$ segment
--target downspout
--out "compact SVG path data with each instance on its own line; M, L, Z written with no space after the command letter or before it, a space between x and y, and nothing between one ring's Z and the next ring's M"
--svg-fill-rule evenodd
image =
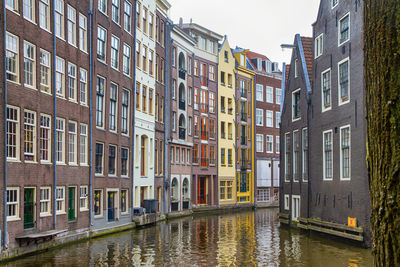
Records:
M134 60L133 71L133 78L132 76L133 84L133 92L132 90L133 98L133 105L131 105L133 109L132 128L132 147L131 151L132 155L131 173L132 177L132 190L131 188L132 194L131 201L132 211L132 215L133 217L134 201L135 197L134 192L135 187L134 184L134 175L135 165L134 167L135 159L135 124L136 102L136 60ZM137 5L137 0L135 0L134 3L135 8L134 25L133 23L134 29L133 39L134 43L133 46L135 47L134 52L135 56L136 54L136 41L137 19L137 15L136 17L137 11L136 9Z
M235 178L236 184L234 185L236 189L235 201L237 206L239 205L238 200L237 202L238 196L237 198L239 186L240 173L240 171L238 175L237 168L239 156L239 149L237 149L239 146L238 134L240 133L239 130L238 116L239 112L239 107L238 102L236 97L238 97L237 94L238 80L238 76L237 72L236 67L236 65L234 70L235 78L235 88L234 86L235 102L236 109L235 112L235 119L236 135L234 138L235 142L235 146L236 162L234 163L235 169Z
M282 118L283 113L283 109L286 89L286 64L287 63L283 62L282 69L282 74L281 87L282 91L281 96L280 113ZM284 172L282 172L282 167L280 167L279 186L279 197L280 213L284 205L285 204L281 202L284 201L283 186L286 174L285 169L285 162L283 162L284 169L283 167ZM286 147L281 145L281 144L285 144L285 135L282 131L282 121L281 121L279 130L280 134L279 133L280 138L280 153L279 157L280 161L279 162L280 166L282 166L282 161L283 155L284 153L286 158L286 156L284 148ZM281 179L282 177L283 175L283 179Z
M194 102L195 101L194 94L194 89L195 87L194 76L195 78L194 71L195 54L196 53L192 52L193 65L192 72L192 88L193 92L192 99L192 105L193 109L192 109L194 115ZM198 192L197 186L198 186L197 180L196 178L196 182L194 181L193 180L193 157L192 155L192 159L191 172L190 177L192 181L191 185L191 189L192 189L196 187L196 191L194 192ZM191 205L192 207L193 201L196 201L196 205L198 205L197 200L198 202L198 195L195 200L192 200L191 201ZM192 153L193 156L194 142L194 138L192 138L193 142ZM192 128L192 136L194 137L194 128ZM194 121L194 116L193 114L193 123ZM191 196L193 192L191 190ZM200 96L200 89L199 91L198 90ZM200 107L200 105L197 106ZM199 65L198 67L200 67ZM195 177L197 178L197 176ZM199 109L200 111L200 108Z
M255 83L256 75L255 73L253 79L252 98L252 144L252 151L253 159L252 157L253 177L253 187L254 189L253 194L254 208L256 205L256 188L257 188L256 184L257 180L256 175L256 168L255 161L256 163L255 143L255 125L254 120L255 116ZM273 185L273 178L271 175L272 183L272 187Z
M93 149L92 139L93 131L93 125L92 118L93 120L92 99L93 81L93 77L92 46L92 31L93 9L93 0L90 0L90 6L88 14L89 14L89 89L89 132L90 130L89 137L89 207L90 221L90 225L93 226L93 184L92 165L93 157L92 153Z
M219 184L219 166L218 162L219 162L218 158L219 150L219 137L218 139L219 133L219 104L218 106L219 98L219 89L218 91L219 85L219 59L220 51L218 51L217 60L217 65L215 73L216 73L216 95L214 99L215 103L214 112L216 112L216 123L214 123L214 128L215 134L214 136L217 141L216 148L215 152L214 152L217 169L216 182L217 182L216 189L217 187L216 194L216 205L219 209L220 205L220 199L219 193L220 189Z
M7 69L6 50L6 11L5 2L3 2L3 28L4 40L3 38L4 46L4 210L3 227L4 225L3 240L5 250L8 246L7 237L7 180L7 140L7 85L7 77L6 73ZM0 245L0 252L1 250L1 243ZM1 234L0 237L1 240Z
M54 170L53 183L54 188L53 189L53 206L54 210L53 217L53 228L56 229L57 217L56 211L57 211L56 201L57 181L57 168L56 164L57 160L56 146L57 134L56 128L57 116L57 108L56 85L56 80L55 82L56 74L56 50L57 52L56 45L56 28L54 20L53 22L53 76L52 82L53 86L53 98L54 112L53 119L54 117L53 132L54 137L53 142L54 152L53 161L54 159L53 166ZM55 10L56 0L53 0L53 18L55 18Z

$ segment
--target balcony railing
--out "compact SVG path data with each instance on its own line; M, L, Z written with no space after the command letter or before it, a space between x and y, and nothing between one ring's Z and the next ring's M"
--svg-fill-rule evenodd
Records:
M185 70L181 68L179 68L179 74L178 74L180 79L181 79L185 80L186 76L186 70Z
M186 137L186 129L182 128L179 128L179 139L183 139L183 141Z
M241 121L246 121L247 119L247 113L243 112L241 112Z
M185 110L186 108L186 104L185 100L181 99L179 99L179 109L181 110Z

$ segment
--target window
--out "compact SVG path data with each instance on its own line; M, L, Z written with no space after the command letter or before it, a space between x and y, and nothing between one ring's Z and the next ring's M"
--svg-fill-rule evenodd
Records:
M262 134L256 134L256 151L258 152L262 152L264 151L263 146L263 141L264 135Z
M18 0L6 0L5 3L6 7L12 10L13 11L18 12Z
M147 87L143 85L142 86L142 110L143 112L147 112L147 95L146 97L147 91Z
M281 115L280 112L276 112L275 115L276 113L275 117L276 121L276 128L280 128L281 119Z
M289 173L291 169L290 162L290 154L291 156L290 146L291 142L290 137L290 133L286 133L285 136L284 144L285 154L285 172L284 181L287 182L289 181L290 173Z
M65 120L60 118L56 118L56 161L59 163L63 163L64 161L64 156L65 148L64 150L65 144Z
M172 99L175 99L176 97L176 86L177 82L176 84L176 79L172 79Z
M221 164L224 165L226 164L225 155L225 148L221 148Z
M131 23L132 17L131 19L132 8L131 4L127 1L124 1L124 29L129 33L131 33Z
M51 93L50 89L51 87L51 66L50 61L51 63L51 57L50 53L42 49L40 49L40 89L42 92Z
M297 222L300 215L300 196L292 195L292 220Z
M300 119L300 88L292 92L292 121Z
M211 65L209 67L209 78L211 81L215 81L215 67Z
M135 99L136 103L136 109L139 110L140 110L140 83L136 82L136 95Z
M206 39L202 37L200 37L200 47L202 50L206 50Z
M350 156L350 126L344 126L340 128L340 139L341 145L340 158L341 162L340 163L340 176L341 180L350 180L351 174L351 170L350 165L351 167Z
M266 127L273 127L273 111L269 110L266 110Z
M149 73L152 77L153 75L153 69L154 67L153 68L154 63L153 65L153 60L154 52L149 49L149 60L148 65Z
M273 139L274 139L272 135L266 135L266 153L272 153L274 152L273 147Z
M324 72L321 75L322 95L322 111L325 111L330 109L331 107L331 73L330 69L329 69Z
M14 220L19 218L19 188L11 188L7 187L7 221Z
M51 118L50 116L41 114L40 117L40 160L45 162L49 162L51 161L50 157L51 153Z
M124 134L128 134L129 126L128 122L129 114L129 96L130 94L128 90L124 89L122 91L122 108L121 113L122 111L121 118L121 132Z
M79 77L80 81L79 85L80 95L80 103L83 105L87 105L87 71L84 69L80 68L79 73Z
M96 143L96 149L95 166L95 173L98 174L103 174L103 163L104 145L101 143Z
M222 86L223 85L225 85L225 72L221 71L220 78Z
M188 131L188 135L191 136L192 134L192 126L193 120L192 122L192 117L189 117Z
M263 126L263 109L256 109L256 125L259 126Z
M119 0L112 0L112 20L117 24L119 24L120 10L119 11L120 4Z
M103 210L103 191L101 190L95 189L94 192L94 215L97 216L102 216Z
M153 39L154 35L154 31L153 29L154 21L153 23L154 17L153 13L152 15L151 13L149 16L149 37Z
M109 144L109 149L108 166L108 174L113 176L116 175L116 146L110 145Z
M117 109L117 95L118 87L115 83L111 83L110 86L110 98L109 117L109 127L110 131L116 131Z
M228 62L228 51L224 51L224 61L227 62Z
M345 16L340 19L339 24L338 30L339 30L338 36L339 38L338 42L339 46L341 45L350 39L350 15L348 12Z
M220 200L230 200L232 199L232 195L233 181L220 181Z
M147 137L142 135L141 137L140 154L140 175L142 176L146 176L147 174L147 157L148 159L147 152L147 145L148 147L147 140L148 139ZM179 157L178 158L179 160Z
M68 63L68 83L69 99L73 101L76 101L77 95L76 97L77 92L76 87L77 87L76 83L76 71L77 73L76 67L74 64L70 63Z
M319 36L315 38L315 46L314 50L315 58L317 58L323 54L323 34L320 34Z
M323 158L323 179L326 180L332 180L333 176L333 155L332 134L332 130L327 131L323 132L323 151L324 149Z
M107 31L103 28L99 26L98 28L97 43L97 58L102 61L105 61L106 59L106 47Z
M35 46L25 41L24 42L24 85L30 87L35 88L36 82L36 53L35 49L36 50Z
M65 187L56 187L56 212L57 214L64 213L65 211Z
M131 59L131 47L128 45L124 43L123 48L123 72L124 74L129 76L130 75Z
M152 116L153 112L153 89L149 89L149 114L151 114Z
M31 0L24 0L23 3L23 12L24 18L25 18L33 22L35 22L35 2L37 1Z
M299 180L298 173L299 152L299 131L297 130L293 132L293 181L297 181Z
M172 131L176 131L176 112L173 111L172 114Z
M55 84L56 88L56 94L60 96L64 96L65 92L64 93L65 77L65 69L64 60L58 57L56 57L56 75L55 80L56 78Z
M280 152L280 136L276 136L276 153L279 154Z
M128 162L129 153L129 149L127 148L121 148L121 176L128 176L129 160Z
M271 103L275 102L273 100L273 87L267 86L266 87L266 101L267 103Z
M339 1L340 0L332 0L332 8L336 7Z
M231 166L232 166L233 161L232 160L232 149L228 149L228 165Z
M147 34L147 10L144 6L143 8L142 17L142 28L144 33ZM140 19L139 17L138 19Z
M119 52L120 40L116 37L113 35L112 34L111 41L111 65L114 69L118 70L119 68Z
M147 72L147 47L145 46L143 46L142 61L142 70L145 72Z
M344 104L349 102L350 100L349 96L350 94L349 75L350 77L349 70L349 60L348 58L338 63L338 68L339 76L338 74L339 84L339 105Z
M36 155L36 113L34 112L25 110L24 113L24 160L27 161L35 161Z
M15 160L19 160L19 146L20 142L19 117L19 109L15 107L7 106L7 159Z
M87 129L87 125L81 123L80 126L80 161L81 165L87 165L88 162L87 157L87 148L88 140L87 142L88 136Z
M209 106L209 112L214 113L215 101L214 92L209 92L209 102L208 100Z
M245 65L245 57L242 53L240 56L240 65L243 66Z
M45 188L40 188L40 216L43 216L50 215L51 211L51 200L50 195L51 197L51 191L49 187L43 187Z
M198 76L199 75L198 60L194 60L194 75Z
M276 100L275 103L277 104L281 104L282 92L283 91L279 88L276 88L275 93Z
M256 100L259 101L263 101L263 85L259 84L256 84Z
M136 63L136 67L140 68L140 42L136 41L136 54L135 59Z
M68 43L74 46L76 46L76 13L75 9L68 5L67 6L67 31Z
M88 187L86 186L81 186L80 189L80 211L88 210Z
M88 45L87 42L87 18L83 15L80 12L79 15L79 47L81 51L87 52Z
M121 213L127 213L128 211L128 190L124 189L122 189L121 192Z
M96 99L96 126L102 128L104 127L104 104L105 84L105 79L102 77L98 76L97 79Z
M98 0L98 10L105 14L107 13L107 0Z
M69 121L68 126L68 141L69 147L68 145L69 151L68 149L69 157L69 164L77 164L77 123L75 122Z
M141 5L138 0L137 2L136 0L136 14L137 12L136 18L136 22L137 26L136 24L137 28L141 29L140 28L141 24L140 21L141 15L140 17L141 13Z
M6 70L7 80L15 82L18 82L19 67L18 44L18 37L15 36L10 34L11 33L6 33L6 54L7 68Z
M54 19L55 27L55 32L56 36L62 39L64 39L64 1L62 0L55 0L55 15Z
M214 53L215 49L215 43L212 41L207 42L209 43L209 51L210 53Z

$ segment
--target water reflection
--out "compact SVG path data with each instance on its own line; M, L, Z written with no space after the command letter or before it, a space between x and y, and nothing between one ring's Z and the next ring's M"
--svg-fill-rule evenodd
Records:
M9 266L173 266L322 266L326 267L335 266L372 266L372 260L370 251L346 245L316 236L310 237L295 230L280 228L277 219L277 210L266 209L253 212L245 212L230 214L183 218L143 229L138 229L88 241L26 258L6 264Z

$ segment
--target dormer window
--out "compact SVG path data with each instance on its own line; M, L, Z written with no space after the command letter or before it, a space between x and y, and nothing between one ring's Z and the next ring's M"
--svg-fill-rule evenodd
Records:
M209 51L210 53L214 53L214 42L213 41L209 41Z
M244 66L245 64L245 57L242 53L240 56L240 65Z
M267 60L265 60L265 69L267 73L271 73L272 71L272 65L271 61Z
M339 1L340 0L332 0L332 8L336 7Z
M202 37L200 37L200 43L201 41L200 46L200 47L202 50L206 50L206 39Z
M224 61L227 62L228 62L228 51L224 51Z
M257 58L257 69L258 71L262 71L262 62L261 58Z

